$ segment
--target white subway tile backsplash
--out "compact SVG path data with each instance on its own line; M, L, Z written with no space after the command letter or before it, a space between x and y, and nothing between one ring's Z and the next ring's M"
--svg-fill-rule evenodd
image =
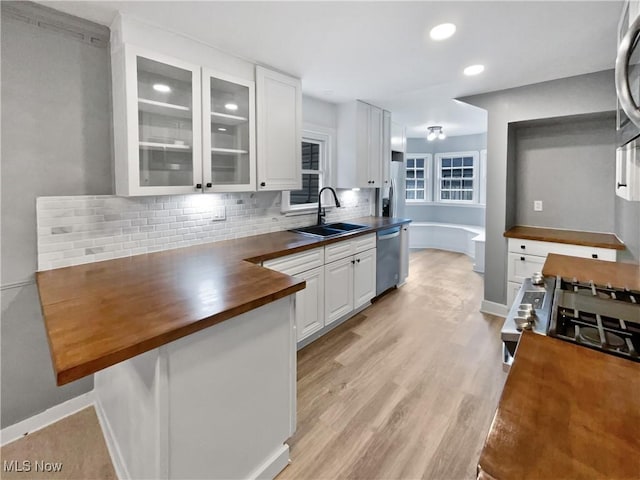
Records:
M276 192L203 194L148 197L85 196L41 197L37 198L38 270L45 270L219 241L284 230L315 223L315 212L295 215L285 215L280 212L280 194ZM338 191L343 208L327 210L327 222L370 215L370 195L368 191ZM220 211L225 211L226 219L216 218Z

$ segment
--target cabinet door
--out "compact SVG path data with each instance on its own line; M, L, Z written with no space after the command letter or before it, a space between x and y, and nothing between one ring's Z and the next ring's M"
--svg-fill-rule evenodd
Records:
M325 326L339 319L353 310L353 263L351 263L356 261L351 256L325 265Z
M382 138L381 179L383 187L389 187L390 185L391 152L391 113L387 111L383 111L383 123Z
M184 62L129 46L124 46L124 62L119 62L119 52L114 55L113 69L125 69L114 74L113 96L114 106L114 129L116 176L116 194L121 195L146 195L202 192L201 117L201 100L200 67Z
M296 293L296 319L297 341L300 341L319 330L324 326L324 267L320 267L307 271L295 276L306 280L306 288Z
M354 310L368 303L376 294L376 248L360 253L354 256L355 261L354 268Z
M372 106L358 101L356 105L356 124L355 122L356 135L355 174L357 186L361 188L372 188L372 180L370 174L369 165L370 145L369 147L370 127L370 118Z
M514 253L508 253L508 280L517 283L523 283L525 278L530 278L534 272L541 272L545 261L547 257L528 255L522 255Z
M301 146L302 102L301 85L300 80L257 66L256 70L257 122L257 141L258 191L277 190L298 190L302 188L301 165Z
M383 112L380 108L372 106L370 109L369 130L369 151L368 160L369 178L371 181L371 187L378 188L382 187L382 172L383 150Z
M203 92L203 175L204 191L223 192L251 191L255 189L255 86L254 82L235 78L203 68L202 78Z
M634 141L616 150L616 177L615 182L616 194L625 200L634 201L640 201L640 146L636 146Z

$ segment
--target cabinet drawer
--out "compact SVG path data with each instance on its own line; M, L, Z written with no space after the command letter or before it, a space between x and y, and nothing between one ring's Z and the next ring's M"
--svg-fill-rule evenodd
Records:
M355 252L355 245L354 240L344 240L346 241L339 242L325 246L325 263L329 263L342 258L353 255Z
M616 250L612 249L560 243L509 238L509 252L513 253L546 257L550 253L581 257L586 258L596 258L601 260L616 261Z
M373 234L365 235L357 238L353 240L354 246L354 253L359 253L376 247L376 233Z
M324 248L317 248L315 249L278 258L270 260L264 261L262 265L267 268L290 275L295 275L308 270L324 265Z
M534 272L541 272L545 261L546 257L527 255L522 255L515 253L509 253L508 258L508 280L511 282L522 283L525 278L529 278Z

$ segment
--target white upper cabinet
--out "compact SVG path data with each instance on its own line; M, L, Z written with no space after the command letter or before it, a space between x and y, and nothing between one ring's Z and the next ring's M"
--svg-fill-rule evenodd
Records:
M384 186L385 172L383 162L390 157L385 153L390 143L390 118L385 122L385 113L381 108L359 101L339 106L338 117L338 153L337 170L338 174L337 183L340 188L378 188Z
M126 45L112 55L114 119L116 194L125 196L191 193L199 191L195 186L202 183L202 165L201 92L199 67L179 60Z
M121 44L112 50L116 195L131 196L218 192L239 192L261 190L293 190L301 188L301 147L302 97L300 80L256 66L256 82L127 44Z
M390 186L391 153L391 132L392 126L391 117L391 113L387 111L383 111L383 143L382 148L381 171L381 176L382 186L386 187Z
M405 128L401 125L395 122L391 122L391 150L399 152L406 153L406 135Z
M202 80L203 92L203 180L205 191L222 192L248 191L255 190L256 175L255 170L255 87L254 82L243 80L203 68Z
M616 194L620 197L630 201L640 201L640 146L636 146L634 141L616 150L616 167L615 188Z
M255 191L255 82L232 77L177 59L126 44L112 53L116 195L130 196L217 192Z
M301 160L302 100L301 81L295 78L257 66L256 70L257 122L257 143L258 191L277 190L296 190L302 188Z

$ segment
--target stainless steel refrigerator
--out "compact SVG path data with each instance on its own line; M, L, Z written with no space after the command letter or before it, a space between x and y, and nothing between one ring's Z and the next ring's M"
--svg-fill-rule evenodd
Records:
M401 218L405 216L405 189L406 185L405 178L405 164L404 153L392 151L392 159L390 167L390 186L381 188L381 215L391 217Z

